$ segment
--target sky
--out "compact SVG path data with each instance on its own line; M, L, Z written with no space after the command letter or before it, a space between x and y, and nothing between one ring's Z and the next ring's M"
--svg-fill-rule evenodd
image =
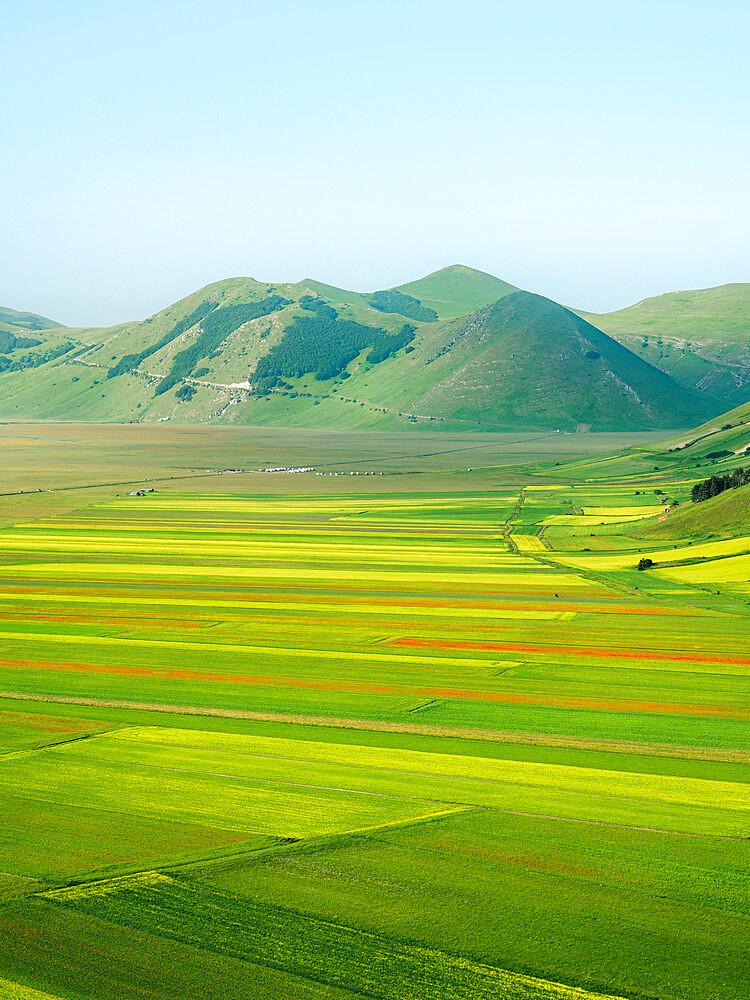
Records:
M233 2L47 2L8 0L3 4L0 81L0 304L40 313L72 326L105 325L143 318L210 281L237 275L282 282L309 277L363 291L400 284L452 263L465 263L575 307L605 312L664 291L750 280L749 5L745 3L493 2Z

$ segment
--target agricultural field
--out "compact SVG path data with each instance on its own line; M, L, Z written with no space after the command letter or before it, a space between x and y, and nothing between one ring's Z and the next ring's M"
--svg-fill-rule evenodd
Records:
M98 1000L105 998L455 998L459 1000L731 1000L750 995L750 693L749 540L741 531L719 539L689 528L690 468L637 475L635 453L574 455L564 464L520 464L515 441L484 442L467 471L463 440L423 463L425 438L390 457L367 440L325 444L322 466L300 476L214 473L232 458L232 439L192 479L178 454L199 430L172 431L168 467L143 469L140 486L49 476L51 492L0 505L0 812L0 998ZM315 475L325 470L355 471L357 459L385 472L381 477ZM91 447L102 456L122 429L106 429ZM23 470L23 443L15 441L16 470ZM58 485L69 487L67 500L55 507Z

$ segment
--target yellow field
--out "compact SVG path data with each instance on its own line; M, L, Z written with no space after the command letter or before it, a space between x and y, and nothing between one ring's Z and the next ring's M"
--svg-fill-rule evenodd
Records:
M520 552L548 552L540 538L534 535L524 535L511 533L510 538Z
M659 576L692 584L722 584L743 592L750 591L750 555L741 555L700 563L683 566L670 567L655 571Z
M718 560L734 564L736 560L724 558L740 553L750 553L750 535L737 538L692 545L680 545L668 548L652 549L644 545L641 551L656 563L701 560ZM574 555L562 552L553 552L554 559L567 566L593 569L602 572L634 568L639 556L632 553L619 553L603 555L599 553L578 554ZM667 571L674 579L698 580L702 574L698 571L695 576L691 573L684 577L674 575L675 567L670 567ZM708 566L697 565L684 567L687 570L694 570L708 569ZM725 579L728 581L737 578L733 568ZM720 574L715 580L722 579Z

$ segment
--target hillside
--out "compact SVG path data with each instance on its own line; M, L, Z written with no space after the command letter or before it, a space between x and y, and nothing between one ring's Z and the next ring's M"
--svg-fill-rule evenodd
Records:
M385 290L372 293L359 293L346 290L310 279L305 279L300 284L325 298L334 305L371 306L378 311L390 311L396 305L396 311L407 310L403 314L409 318L429 321L454 319L469 314L494 302L503 296L519 290L517 287L491 275L462 265L452 265L437 271L421 279ZM416 314L414 305L408 301L416 299L422 311L431 311L434 316Z
M515 286L486 273L474 270L463 265L454 265L433 273L421 279L397 287L397 291L420 299L424 305L433 309L441 319L454 319L478 310L519 289Z
M642 528L633 531L634 535L645 540L695 539L711 539L747 535L747 527L750 520L750 487L745 486L740 488L727 490L717 496L699 503L688 502L673 510L665 521L652 520Z
M730 464L750 448L750 403L745 403L725 413L716 416L686 433L667 440L664 444L666 450L682 460L709 459Z
M199 423L207 420L247 424L379 429L429 424L435 429L560 429L637 430L692 426L722 409L721 404L683 387L566 308L481 272L457 265L404 285L370 293L348 291L308 279L299 283L271 284L236 277L207 286L144 321L105 329L40 331L25 351L14 346L0 366L0 417Z
M55 321L33 313L27 312L20 312L7 307L0 306L0 329L6 329L9 327L36 331L57 328L62 326Z
M434 358L416 350L413 357L414 374L405 387L422 409L440 416L499 423L504 426L616 429L622 427L641 429L689 424L708 408L700 398L681 389L667 376L648 365L600 331L553 301L528 292L516 292L448 328L449 348Z
M602 315L578 313L650 363L669 373L683 386L711 394L729 407L750 399L750 283L736 283L700 290L674 292L647 299L621 310Z

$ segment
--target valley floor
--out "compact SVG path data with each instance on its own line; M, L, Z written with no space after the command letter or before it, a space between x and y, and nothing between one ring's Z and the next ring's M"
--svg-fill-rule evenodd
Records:
M315 466L308 474L214 473L271 464L268 432L42 426L0 427L6 463L0 539L0 997L100 1000L104 998L432 998L730 1000L749 995L750 862L750 537L737 532L668 537L696 477L658 469L648 440L613 459L614 441L537 442L517 436L427 437L286 436L276 440L276 464ZM655 564L647 572L635 569L644 554Z

